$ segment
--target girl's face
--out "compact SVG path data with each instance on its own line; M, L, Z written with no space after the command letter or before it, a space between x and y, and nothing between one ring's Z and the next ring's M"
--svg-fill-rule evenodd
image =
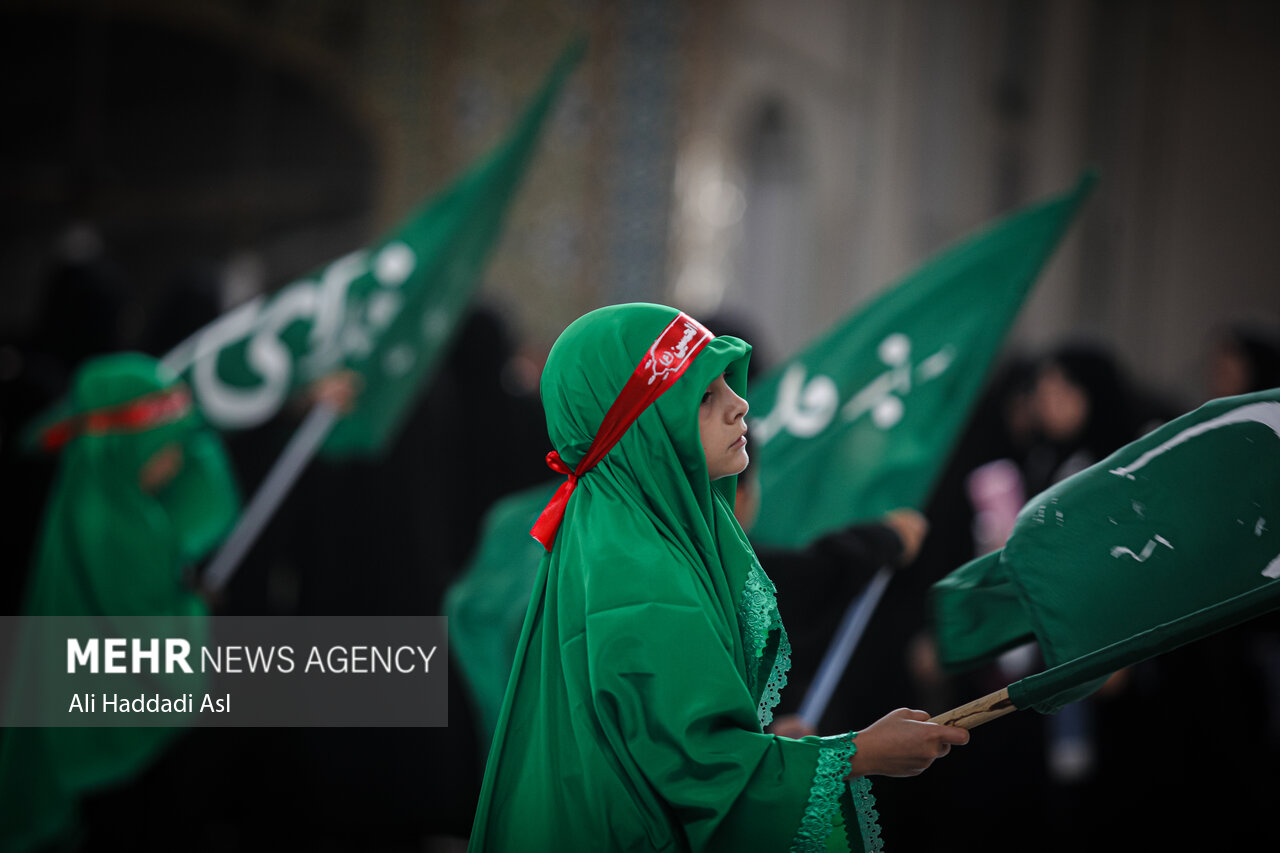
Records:
M699 431L711 481L727 476L736 475L746 468L748 461L745 416L749 408L747 402L732 390L721 375L712 382L703 397L699 410Z
M1061 369L1051 365L1042 373L1033 393L1033 404L1040 425L1048 437L1054 440L1068 440L1076 436L1085 425L1089 414L1089 401L1084 391L1072 382Z
M151 494L157 493L171 482L181 472L185 459L183 446L174 440L164 445L149 457L139 472L139 485L144 492Z

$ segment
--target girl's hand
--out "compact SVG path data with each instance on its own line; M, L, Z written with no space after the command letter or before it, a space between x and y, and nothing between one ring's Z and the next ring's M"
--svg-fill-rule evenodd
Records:
M910 565L918 554L929 529L929 522L920 512L910 508L900 508L887 513L883 518L883 522L895 532L902 544L902 552L899 562L900 567Z
M934 760L947 754L953 745L964 745L970 740L967 729L928 722L930 715L923 711L901 708L891 712L857 734L856 741L857 750L851 762L851 776L881 775L902 777L918 775L928 768Z

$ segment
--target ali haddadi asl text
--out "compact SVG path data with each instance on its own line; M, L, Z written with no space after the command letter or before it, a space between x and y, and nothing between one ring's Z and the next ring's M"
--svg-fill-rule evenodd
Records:
M113 693L77 693L72 696L68 713L162 713L189 714L197 710L201 713L231 713L231 697L229 693L219 696L205 693L197 708L193 694L185 693L176 698L162 698L157 694L141 694L135 697L123 696Z

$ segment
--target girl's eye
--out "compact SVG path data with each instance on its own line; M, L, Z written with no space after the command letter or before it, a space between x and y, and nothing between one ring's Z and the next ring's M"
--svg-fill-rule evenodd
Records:
M708 391L703 394L701 402L704 404L710 400L712 392Z

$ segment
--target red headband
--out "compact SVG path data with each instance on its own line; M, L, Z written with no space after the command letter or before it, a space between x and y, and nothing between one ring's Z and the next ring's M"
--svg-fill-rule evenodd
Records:
M531 535L550 550L563 517L569 497L576 487L578 480L607 454L641 413L672 385L683 373L696 355L713 337L712 332L682 311L654 341L606 414L588 451L574 470L570 470L554 449L545 458L550 469L566 475L569 479L559 487L531 530Z
M77 436L89 434L104 434L114 432L137 432L178 420L191 410L191 394L185 387L179 386L170 389L151 393L126 403L81 413L51 425L41 434L41 445L45 451L56 451Z

